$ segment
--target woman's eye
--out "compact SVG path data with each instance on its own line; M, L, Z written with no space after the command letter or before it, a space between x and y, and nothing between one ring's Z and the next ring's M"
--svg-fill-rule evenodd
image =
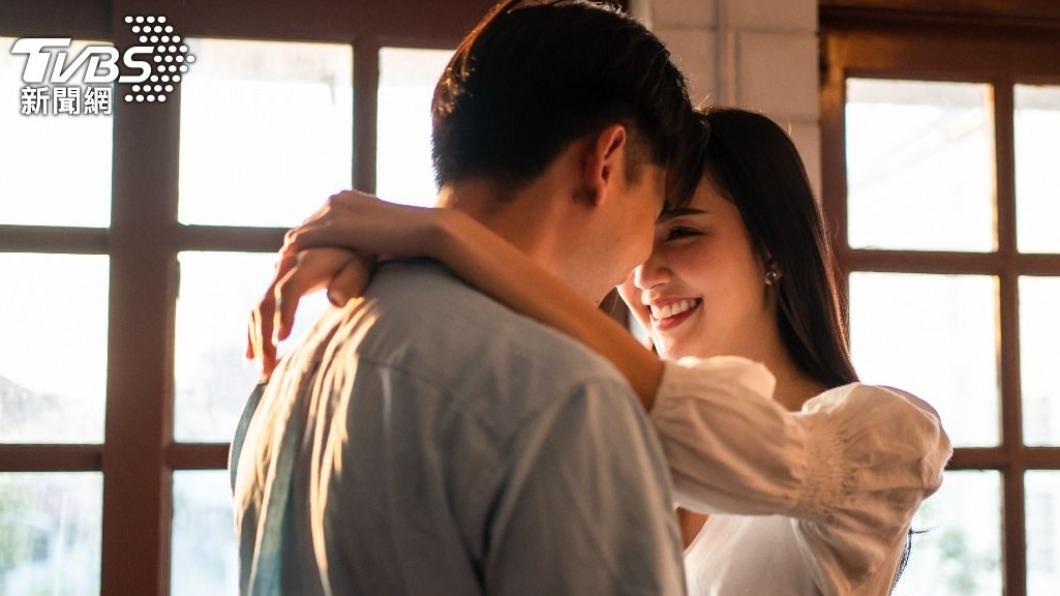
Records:
M691 236L701 235L699 231L688 228L677 227L670 229L666 236L666 240L673 240Z

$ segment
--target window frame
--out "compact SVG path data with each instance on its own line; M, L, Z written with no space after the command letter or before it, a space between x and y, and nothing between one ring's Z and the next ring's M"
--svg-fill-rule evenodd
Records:
M137 104L114 101L111 221L109 228L0 225L0 252L15 252L106 255L110 258L105 433L100 445L0 444L0 472L90 471L103 473L100 592L103 596L169 594L173 470L222 470L227 467L229 443L176 443L173 437L175 310L179 280L178 254L183 251L277 252L286 229L185 225L177 220L179 170L180 86L166 103ZM371 192L375 190L377 93L379 78L379 49L385 47L452 49L494 3L490 0L454 0L441 12L424 0L367 0L344 4L315 0L292 3L264 3L235 0L208 3L119 0L14 0L0 4L0 37L62 36L110 41L120 49L136 43L123 19L125 15L163 14L187 37L343 43L353 47L353 159L350 167L354 187Z
M1018 285L1020 276L1060 276L1060 254L1023 254L1017 250L1014 133L1014 87L1019 83L1060 85L1060 8L1031 0L1014 1L1004 12L984 1L958 3L945 0L911 3L904 0L821 0L821 117L823 185L823 208L836 250L841 294L847 303L849 274L862 271L874 272L990 275L999 281L998 360L1001 416L1001 444L993 448L957 448L946 470L998 470L1002 475L1002 570L1006 595L1023 596L1027 589L1024 473L1029 470L1060 470L1060 447L1029 447L1023 444L1022 421ZM993 86L996 175L996 251L986 253L863 249L851 249L848 239L845 127L846 79L850 77L987 83Z

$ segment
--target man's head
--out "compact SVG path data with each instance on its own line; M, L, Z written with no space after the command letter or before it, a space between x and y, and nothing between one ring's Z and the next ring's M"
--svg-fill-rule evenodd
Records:
M501 3L465 38L436 86L432 105L434 166L440 188L479 181L492 188L492 200L502 203L535 202L531 212L549 222L535 231L562 262L544 262L590 298L598 299L649 255L654 221L665 201L671 205L690 197L699 169L695 161L704 136L693 113L682 75L670 61L668 52L658 39L636 21L612 9L580 0L564 0L542 4L516 0Z

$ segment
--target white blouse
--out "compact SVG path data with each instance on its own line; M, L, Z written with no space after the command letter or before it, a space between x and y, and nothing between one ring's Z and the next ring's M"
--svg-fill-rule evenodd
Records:
M913 396L893 389L854 383L826 391L806 402L799 412L789 412L772 398L776 379L764 366L739 357L725 356L706 359L686 358L666 364L651 416L669 461L678 505L711 516L684 556L690 596L752 594L887 594L890 590L912 517L922 500L937 490L952 449L934 408Z

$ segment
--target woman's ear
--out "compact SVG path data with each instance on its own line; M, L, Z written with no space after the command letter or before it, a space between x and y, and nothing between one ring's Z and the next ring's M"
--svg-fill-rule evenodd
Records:
M763 250L761 254L760 261L763 269L765 284L767 286L775 286L783 276L783 272L769 250Z
M610 187L615 181L615 175L621 175L624 170L628 138L626 127L620 124L614 124L604 128L593 137L587 149L583 165L582 184L586 196L596 207L607 200Z

